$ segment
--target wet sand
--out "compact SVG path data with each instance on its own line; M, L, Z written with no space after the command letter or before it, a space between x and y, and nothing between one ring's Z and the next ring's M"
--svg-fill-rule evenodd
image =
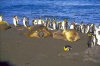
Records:
M70 42L62 40L58 40L51 38L53 37L45 38L31 38L24 36L24 32L27 30L16 30L21 27L16 27L12 26L12 28L5 31L0 31L0 62L1 60L0 65L2 62L6 62L9 63L9 66L100 66L100 46L97 46L93 48L92 49L87 47L87 43L88 37L86 34L81 34L80 32L81 39L77 41L72 43L73 42ZM73 49L67 52L64 52L63 47L66 45L70 45L72 48Z

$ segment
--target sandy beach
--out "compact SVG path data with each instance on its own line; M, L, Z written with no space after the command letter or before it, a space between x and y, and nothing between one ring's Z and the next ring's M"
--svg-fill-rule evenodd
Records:
M15 27L12 25L11 24L12 28L5 31L0 31L0 62L1 60L0 64L4 63L2 62L7 62L8 64L8 66L100 66L100 46L96 46L92 48L88 48L87 44L88 38L87 34L85 34L79 33L81 37L81 39L75 42L70 42L62 40L58 40L51 38L53 37L43 38L30 38L25 36L24 33L27 30L16 30L19 28L23 28L21 27ZM67 52L64 52L63 47L66 45L70 45L72 48L73 49Z

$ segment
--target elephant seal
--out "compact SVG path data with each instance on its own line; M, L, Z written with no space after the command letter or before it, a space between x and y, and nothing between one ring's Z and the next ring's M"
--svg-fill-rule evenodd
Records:
M79 40L80 38L80 37L77 31L73 30L64 30L62 33L64 37L65 37L67 41L73 42Z

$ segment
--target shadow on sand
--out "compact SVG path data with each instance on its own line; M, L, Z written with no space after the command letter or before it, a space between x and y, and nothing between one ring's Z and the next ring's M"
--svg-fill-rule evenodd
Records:
M5 61L0 61L0 66L14 66L9 63L10 62Z

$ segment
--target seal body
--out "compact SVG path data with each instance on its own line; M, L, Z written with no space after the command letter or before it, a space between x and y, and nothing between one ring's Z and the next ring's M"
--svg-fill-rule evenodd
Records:
M6 30L10 28L11 28L7 22L2 21L1 23L0 21L0 30Z
M27 29L30 30L26 33L24 33L26 36L31 37L41 38L45 38L51 36L51 32L44 26L40 26L42 25L38 26L30 27Z
M11 28L8 23L4 21L2 16L0 16L0 30L6 30L10 28Z
M76 41L80 39L80 37L77 31L73 30L64 30L62 33L66 39L67 40L71 42L72 42Z

